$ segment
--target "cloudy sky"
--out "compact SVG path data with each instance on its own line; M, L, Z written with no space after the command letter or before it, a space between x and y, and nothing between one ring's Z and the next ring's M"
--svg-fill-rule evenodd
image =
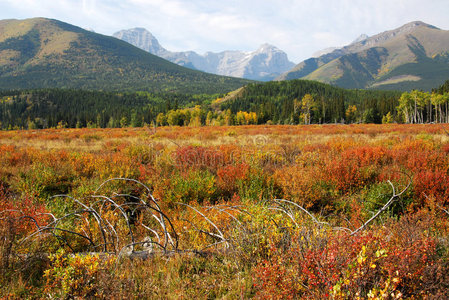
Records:
M98 33L110 35L119 30L142 26L151 32L167 50L176 51L192 50L202 53L209 51L239 50L250 51L267 42L285 51L293 62L299 62L309 57L316 51L333 46L341 46L349 43L363 33L370 35L396 28L408 22L420 20L443 29L449 30L449 0L263 0L0 0L0 19L21 19L33 17L44 17L53 18L85 28L89 28Z

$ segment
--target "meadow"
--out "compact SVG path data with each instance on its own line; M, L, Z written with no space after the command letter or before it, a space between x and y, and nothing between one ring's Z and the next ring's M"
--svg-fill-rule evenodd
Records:
M0 298L93 298L234 299L247 298L266 299L449 298L449 124L355 124L351 125L302 125L115 128L111 129L60 129L0 131Z

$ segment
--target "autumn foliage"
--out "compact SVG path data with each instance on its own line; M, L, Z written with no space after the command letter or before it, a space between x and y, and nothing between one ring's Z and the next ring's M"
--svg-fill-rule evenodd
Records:
M366 125L249 126L132 128L116 129L61 129L0 132L0 254L2 268L0 295L4 297L129 298L136 297L171 298L175 297L287 299L310 298L360 299L371 298L447 298L449 289L449 155L449 138L445 126L440 124L414 125ZM36 229L75 211L56 226L90 237L99 237L93 242L101 244L101 233L91 212L81 211L75 199L92 206L100 195L118 201L150 200L145 185L172 224L178 242L171 255L158 254L146 261L124 259L119 250L106 257L77 253L96 250L84 239L65 233L59 236L70 241L70 248L53 234L34 234ZM145 215L140 207L122 212L109 202L100 206L103 219L117 231L109 234L119 240L129 240L131 230L136 240L143 240L148 233L143 225L159 228L155 218ZM357 233L352 234L389 201L395 189L400 190L410 184L409 188L372 222ZM156 234L163 240L164 233L154 228L153 249L158 249ZM128 178L142 183L116 180L101 185L110 178ZM44 254L50 258L36 260Z

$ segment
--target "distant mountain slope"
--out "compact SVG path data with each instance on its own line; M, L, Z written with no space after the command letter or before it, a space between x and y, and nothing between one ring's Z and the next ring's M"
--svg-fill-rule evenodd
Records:
M442 30L422 22L416 21L407 24L399 28L357 41L349 45L318 57L305 60L288 72L277 78L279 80L301 78L320 81L347 88L371 88L407 90L415 88L428 90L444 82L449 76L449 31Z
M240 87L248 82L244 80L213 75L181 67L135 47L118 39L91 32L72 25L55 20L42 18L21 20L0 20L0 89L39 88L55 87L92 89L101 90L130 90L169 91L193 93L209 93L226 92Z
M294 65L288 58L285 52L271 45L267 44L262 45L255 51L250 52L234 51L225 51L218 53L208 52L204 55L200 55L193 51L179 52L171 52L162 47L154 36L148 31L142 28L135 28L117 32L113 36L123 40L144 50L159 56L177 64L194 69L216 74L264 81L271 80L283 73L291 69Z
M334 52L335 50L339 50L343 48L339 47L331 47L315 52L312 56L312 58L317 58L324 55ZM359 37L354 40L351 44L357 43L367 39L369 36L365 34L361 34Z

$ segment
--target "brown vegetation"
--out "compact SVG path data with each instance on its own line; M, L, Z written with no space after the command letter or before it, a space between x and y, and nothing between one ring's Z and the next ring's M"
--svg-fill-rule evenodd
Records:
M390 125L256 126L187 128L176 127L128 129L70 129L0 132L0 283L2 297L47 298L194 298L444 298L448 297L449 169L449 139L442 125Z

